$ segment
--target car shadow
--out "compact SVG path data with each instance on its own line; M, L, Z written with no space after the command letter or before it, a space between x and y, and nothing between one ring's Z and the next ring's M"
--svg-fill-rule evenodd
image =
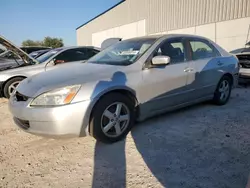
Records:
M199 165L203 165L201 169L212 167L213 158L209 152L212 152L208 149L207 150L201 149L202 143L206 145L202 139L207 134L206 130L197 136L197 127L193 127L190 118L194 116L192 113L194 109L200 108L207 102L171 112L164 116L159 115L135 126L131 131L131 135L137 150L143 159L143 160L153 175L160 183L163 187L167 187L174 185L178 187L185 187L190 185L196 181L192 167ZM92 184L92 188L103 187L117 187L121 188L126 187L126 176L127 172L125 147L126 145L126 138L123 140L113 144L105 144L97 141L95 145L94 166L94 170ZM179 87L155 97L140 106L149 106L152 101L157 100L165 96L171 95L184 89ZM208 176L204 172L200 171L200 178L205 178L207 183L206 187L213 186L212 179ZM178 116L189 119L188 123L183 120L183 124L179 127L174 127L175 120ZM93 92L94 94L98 88L104 84L110 84L112 87L112 81L116 82L115 73L111 81L100 81ZM123 84L125 84L127 80L126 75L120 71L117 79L124 80ZM196 73L191 84L197 82L197 77L200 73ZM202 155L206 156L201 158L205 161L196 161L195 158ZM211 156L212 160L207 161L203 158L207 156ZM208 62L204 69L209 66L215 62ZM187 114L189 117L183 117L183 113ZM194 182L187 182L191 178ZM167 123L170 118L172 123ZM194 150L196 152L189 152Z
M174 155L180 157L188 149L179 146L186 146L182 143L186 141L181 138L175 143L168 140L166 135L171 134L174 124L162 124L170 118L175 119L181 114L191 110L192 111L202 108L206 105L211 105L206 102L203 103L170 112L164 115L160 115L150 118L143 122L137 123L132 129L130 133L133 141L137 150L150 171L163 187L168 187L174 182L168 182L173 180L171 174L177 168L176 172L182 169L181 164L173 165L180 162L181 159L175 159ZM122 140L112 144L108 144L96 141L95 145L94 164L94 169L92 183L92 188L105 187L123 188L127 187L127 177L126 144L129 139L125 138ZM177 183L182 182L182 178L174 180ZM182 163L189 163L183 160ZM191 156L189 160L193 160ZM179 185L185 185L184 183ZM179 134L183 135L184 133Z

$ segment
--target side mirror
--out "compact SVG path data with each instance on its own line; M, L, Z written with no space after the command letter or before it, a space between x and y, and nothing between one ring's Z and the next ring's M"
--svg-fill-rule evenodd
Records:
M152 63L154 65L166 65L170 63L170 57L168 56L155 56L154 58L153 56Z
M63 60L59 60L53 59L52 61L51 59L51 64L55 65L60 64L66 62Z
M55 59L50 60L47 64L49 66L54 66L55 64Z

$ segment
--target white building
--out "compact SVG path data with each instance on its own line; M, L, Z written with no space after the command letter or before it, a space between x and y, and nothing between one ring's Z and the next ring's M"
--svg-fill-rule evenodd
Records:
M124 39L140 36L158 34L177 33L194 34L208 37L229 51L238 48L244 47L245 43L250 40L250 0L124 0L109 9L76 29L78 45L93 45L99 47L103 40L112 37L120 37Z

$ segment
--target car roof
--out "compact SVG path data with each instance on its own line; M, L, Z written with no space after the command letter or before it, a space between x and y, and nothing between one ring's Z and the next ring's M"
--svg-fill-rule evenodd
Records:
M39 46L22 46L19 48L26 49L36 48L47 49L51 49L51 47Z
M159 34L155 35L152 35L140 37L130 38L132 39L126 39L128 40L132 40L143 39L141 40L146 39L158 39L164 37L164 38L168 38L183 37L190 37L195 38L206 39L206 38L201 36L188 34Z
M83 48L94 49L100 51L100 48L92 46L70 46L66 47L54 48L57 50L65 50L72 49Z
M42 50L33 51L32 53L34 52L38 53L36 52L44 52L49 51L54 49L44 49Z

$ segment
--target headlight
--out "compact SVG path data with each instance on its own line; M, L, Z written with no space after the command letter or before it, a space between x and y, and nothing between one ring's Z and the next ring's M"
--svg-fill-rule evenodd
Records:
M54 106L63 105L71 103L71 102L79 90L81 86L82 85L72 85L74 86L69 86L62 88L50 91L42 94L37 97L32 101L30 106Z

